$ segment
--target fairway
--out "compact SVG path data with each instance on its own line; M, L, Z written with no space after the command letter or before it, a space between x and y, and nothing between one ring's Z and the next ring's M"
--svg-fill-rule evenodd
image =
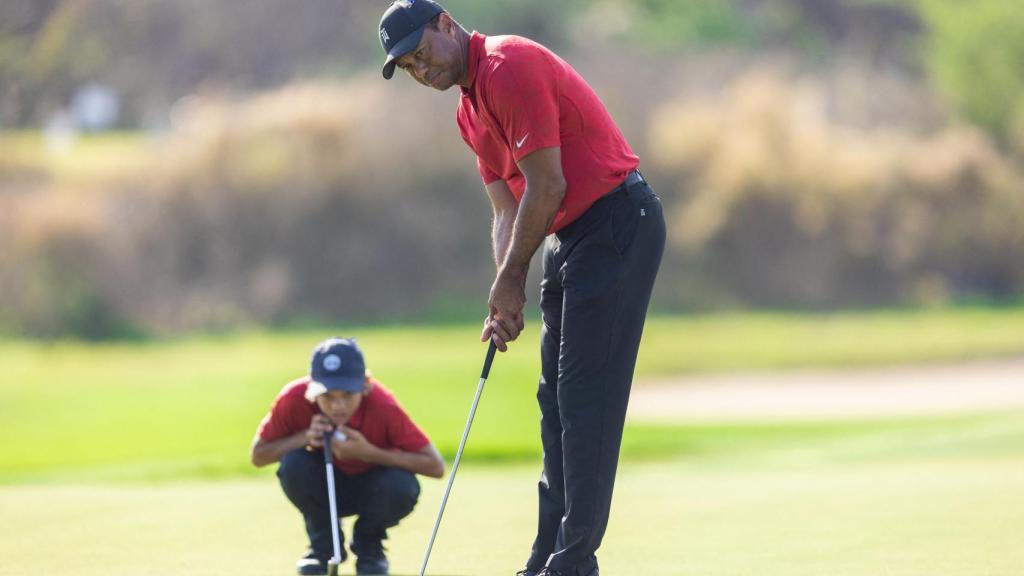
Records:
M290 575L306 544L300 516L284 498L271 469L255 470L246 458L254 429L282 384L305 371L310 347L326 333L322 330L193 337L179 340L107 344L5 342L0 404L0 576L71 570L76 575ZM986 411L962 411L895 418L881 414L841 420L631 421L627 426L611 524L599 556L605 576L1019 576L1024 573L1024 411L1009 405ZM819 316L760 315L653 319L637 367L641 380L696 373L898 363L1012 355L1024 351L1024 312L968 311ZM524 345L496 359L431 560L430 574L450 576L510 576L523 565L534 532L539 456L535 349ZM473 326L338 330L359 336L374 372L395 391L451 461L484 357ZM424 478L420 504L389 541L394 575L416 575L445 483ZM341 573L353 574L350 560Z
M1020 534L1024 532L1024 456L967 457L806 466L760 466L748 461L713 466L676 461L624 465L621 469L611 525L600 554L603 574L688 576L1019 576L1024 563ZM274 576L294 574L292 563L304 547L300 522L269 475L265 478L146 486L7 486L1 488L0 573L10 576L62 572L83 576L118 574L157 576L244 574ZM473 466L461 469L432 558L430 575L511 575L523 563L534 522L536 470L527 466ZM441 481L424 481L424 493L415 514L391 534L393 575L417 574L442 487ZM352 574L351 560L342 566L342 574Z
M247 460L248 446L258 423L284 383L307 372L311 346L331 333L357 336L375 375L392 390L448 457L454 454L485 353L474 324L436 327L336 327L311 331L257 332L156 341L107 343L0 341L0 483L99 480L174 480L184 478L232 477L254 471ZM646 379L693 373L898 364L1006 356L1024 353L1024 309L962 309L925 311L890 311L815 315L755 313L683 317L653 317L648 323L636 368L640 387ZM533 461L540 454L535 393L539 369L535 321L508 353L497 357L467 452L468 460ZM688 452L690 433L680 442L653 437L660 455L643 442L627 449L647 455L673 456ZM633 426L634 439L652 436ZM63 445L61 453L37 447Z

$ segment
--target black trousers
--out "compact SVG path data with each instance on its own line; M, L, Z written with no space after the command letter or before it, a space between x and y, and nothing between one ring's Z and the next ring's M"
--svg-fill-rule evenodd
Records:
M339 517L358 515L353 535L354 541L380 540L386 538L386 529L396 525L413 510L420 492L418 480L412 472L394 468L378 467L364 473L350 476L335 469L335 489ZM302 513L311 548L316 556L327 560L333 553L330 513L323 452L300 449L287 453L281 460L277 473L283 490L288 498ZM344 548L344 534L340 539Z
M623 429L634 368L650 296L663 252L666 233L661 201L643 180L620 187L598 201L576 221L547 239L544 251L544 273L541 285L542 332L541 337L542 372L537 395L540 407L544 470L539 483L539 518L537 536L526 568L536 571L547 565L565 576L587 576L597 573L596 553L607 525Z

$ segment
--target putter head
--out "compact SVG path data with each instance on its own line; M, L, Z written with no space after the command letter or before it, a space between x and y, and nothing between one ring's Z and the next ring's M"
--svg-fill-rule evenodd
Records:
M331 558L328 562L328 570L327 572L328 576L338 576L339 565L340 563L337 558Z

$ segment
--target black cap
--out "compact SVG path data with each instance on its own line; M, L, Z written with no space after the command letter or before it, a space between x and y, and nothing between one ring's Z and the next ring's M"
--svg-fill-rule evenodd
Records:
M341 390L349 392L359 392L363 390L366 376L365 362L362 353L354 339L333 337L326 340L317 345L312 356L310 374L310 388L316 388L316 394L332 390Z
M420 42L425 24L444 11L442 7L432 0L395 0L385 12L380 21L379 34L382 47L387 55L383 70L383 77L388 80L393 76L395 65L395 60L414 49Z

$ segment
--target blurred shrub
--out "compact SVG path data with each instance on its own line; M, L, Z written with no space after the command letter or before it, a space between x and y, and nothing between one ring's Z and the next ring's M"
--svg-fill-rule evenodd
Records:
M272 0L150 0L127 2L120 0L6 0L0 4L0 126L34 126L65 105L76 87L95 81L115 88L124 102L122 126L145 127L165 125L166 108L180 96L208 84L228 85L235 89L266 89L299 77L344 72L380 55L374 28L384 3L325 0L305 0L295 3Z
M698 0L680 3L673 0L630 0L626 2L596 2L589 9L591 16L590 21L596 26L609 26L617 20L628 22L635 41L650 48L665 50L687 45L740 43L748 41L753 34L751 23L742 17L736 2L724 2L720 0Z
M425 317L437 306L476 319L484 309L489 266L488 207L481 187L451 119L451 101L425 98L414 105L401 93L394 108L379 107L383 86L376 75L343 86L300 85L246 99L197 98L178 107L179 128L157 149L151 162L125 166L122 174L82 190L52 183L29 194L0 195L9 224L0 231L4 254L0 272L6 322L25 334L49 336L69 333L93 337L123 335L129 324L148 332L306 322L321 324ZM426 129L442 120L435 107L445 105L444 132ZM461 312L450 310L452 301L462 302Z
M1014 144L1019 151L1024 151L1024 14L1019 3L1006 0L978 0L971 2L959 2L951 0L918 0L930 29L925 46L924 57L937 83L968 118L982 126L1002 141Z
M355 70L378 68L381 56L375 28L388 1L306 0L297 3L278 0L153 0L127 2L120 0L6 0L0 4L0 126L36 127L66 105L77 87L93 82L111 87L120 96L122 128L164 128L167 108L180 96L212 84L238 90L266 90L302 78L348 75ZM902 42L889 40L907 34L902 22L913 8L879 7L877 0L632 0L491 0L449 0L443 3L465 27L491 34L521 34L558 49L590 50L600 38L613 38L617 46L641 45L655 52L676 53L697 47L734 48L761 50L771 47L826 54L852 37L905 52Z
M84 203L78 191L57 196L38 194L23 197L21 202L12 202L12 197L4 197L0 210L5 215L0 222L0 244L4 248L0 257L0 293L4 298L0 323L36 336L53 337L70 335L88 338L129 337L137 333L115 300L116 292L109 290L106 275L110 268L102 229L106 224L92 204Z
M281 325L479 318L493 274L488 235L490 211L470 154L454 128L454 95L423 90L405 79L382 83L377 67L342 84L300 83L258 95L237 96L214 82L175 106L170 135L94 136L89 150L44 157L38 134L0 136L0 328L26 335L105 337L262 324ZM642 158L643 169L665 201L671 238L652 306L668 311L744 306L824 307L1014 297L1023 293L1022 166L999 151L980 130L948 123L918 79L886 64L844 62L811 79L772 71L785 57L733 54L643 55L596 43L584 53L568 55L598 91Z
M441 5L468 30L477 30L486 34L515 34L530 37L557 50L566 44L568 23L574 19L582 0L564 0L557 2L545 0L493 0L489 2L480 2L476 0L441 0ZM387 5L382 2L380 12Z
M724 290L723 300L762 306L825 306L933 302L965 297L1007 298L1024 294L1024 195L1024 174L977 130L959 125L923 136L892 129L850 128L830 121L827 100L817 86L767 71L744 75L714 99L680 99L657 110L652 117L649 146L657 166L677 179L675 210L670 216L672 241L682 255L675 265L690 265L708 275L710 284Z
M577 21L579 43L584 46L590 44L595 36L611 36L621 45L640 45L653 52L676 53L695 48L740 48L748 51L783 50L800 54L811 61L834 60L854 53L878 63L904 64L913 53L910 40L916 37L921 27L914 2L883 0L691 0L684 2L673 0L594 0L580 5Z

